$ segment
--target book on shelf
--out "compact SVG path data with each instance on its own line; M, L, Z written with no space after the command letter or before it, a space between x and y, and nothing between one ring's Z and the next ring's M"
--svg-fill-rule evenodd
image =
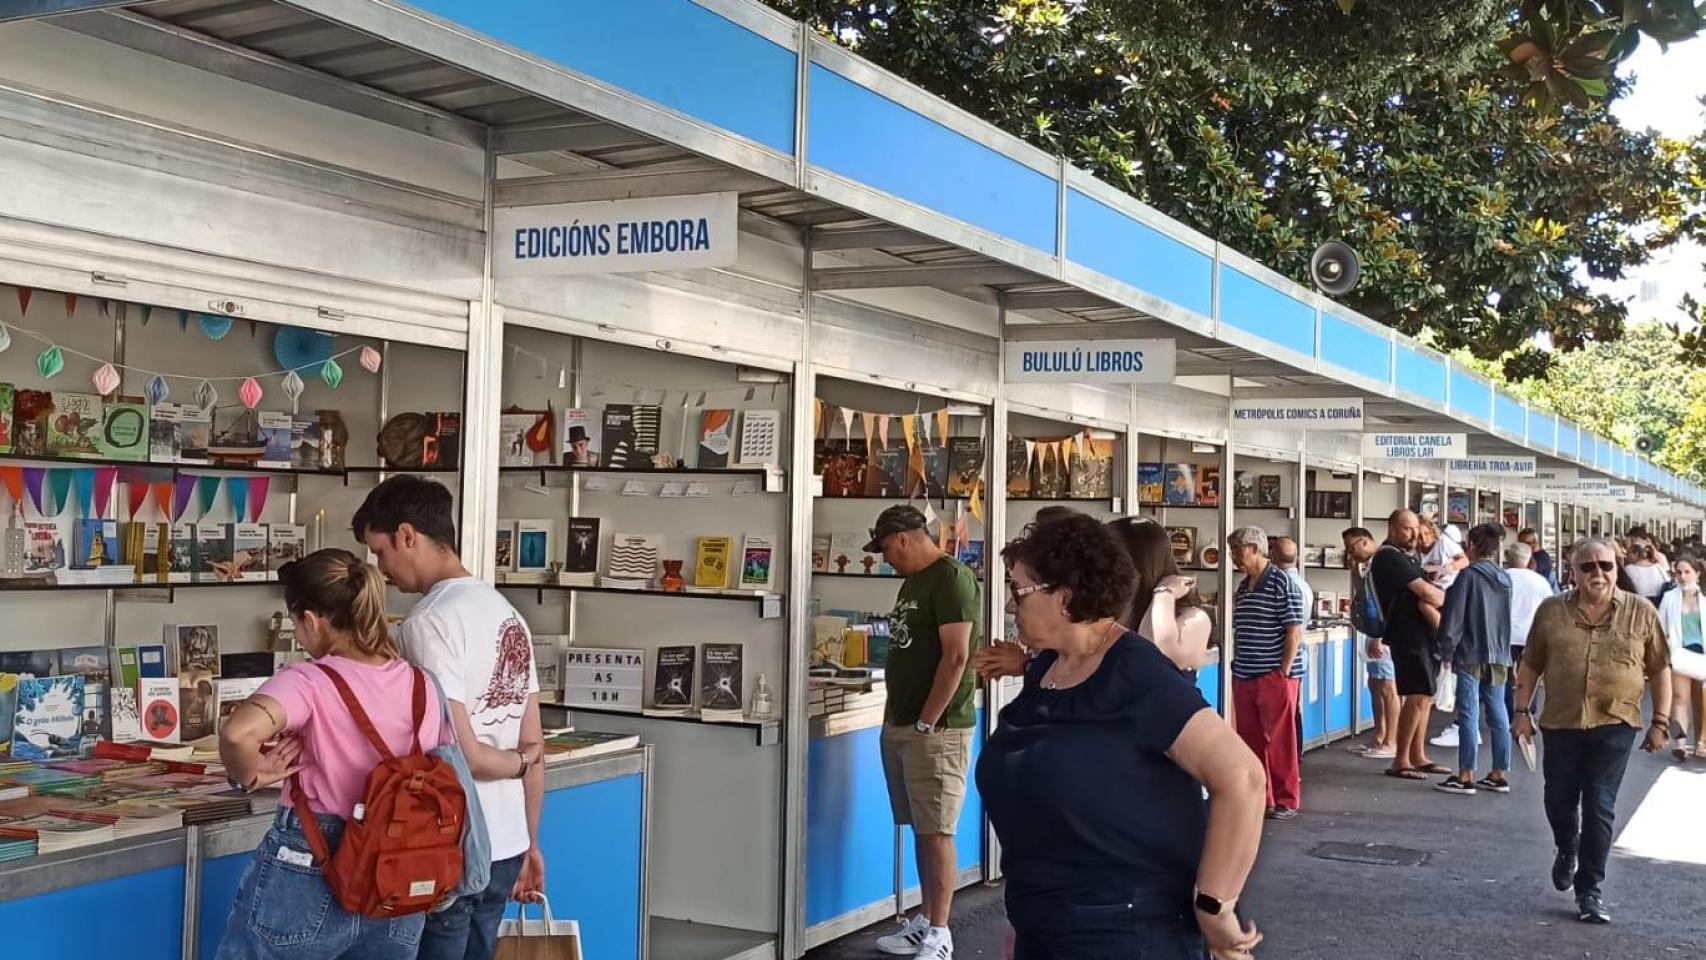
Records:
M770 591L773 578L773 564L775 552L775 540L769 536L748 534L743 537L739 587L744 590Z
M599 449L600 434L595 416L589 409L571 408L564 412L563 451L563 461L565 465L582 468L595 468L601 465Z
M823 496L827 498L854 497L863 496L867 485L867 474L870 467L866 454L866 445L862 439L838 444L827 441L820 441L817 447L822 464L819 474L823 479Z
M700 698L701 718L709 722L736 720L740 719L744 708L743 681L743 648L741 644L721 643L707 643L700 646Z
M1099 500L1112 498L1113 463L1115 448L1114 438L1086 436L1077 455L1073 459L1071 473L1071 496L1077 499Z
M529 435L535 431L541 414L534 412L502 412L498 418L498 427L500 458L500 465L506 467L527 467L536 465L535 451L530 446Z
M661 540L657 535L617 533L612 536L610 555L605 574L600 580L600 586L622 589L650 589L657 576L661 550Z
M182 406L175 422L177 433L176 443L177 451L177 462L188 464L205 464L210 462L210 451L213 446L213 419L211 409L198 407L192 404Z
M1191 565L1196 555L1196 528L1187 526L1167 526L1165 530L1173 555L1174 560L1177 565Z
M1257 479L1257 506L1263 508L1281 508L1281 477L1277 475L1259 475Z
M1220 501L1220 467L1215 465L1203 465L1198 468L1198 472L1196 492L1196 500L1199 505L1206 506L1218 506Z
M1032 476L1032 455L1028 450L1026 440L1020 437L1009 435L1006 442L1006 486L1007 494L1010 499L1025 499L1031 496L1033 483Z
M745 410L741 412L739 445L736 457L736 464L744 466L755 466L779 463L781 458L780 451L782 432L780 410Z
M75 521L72 568L91 569L120 564L121 556L119 547L118 524L116 520L82 518Z
M48 424L53 412L53 397L51 392L21 388L14 388L12 408L13 413L12 430L12 452L22 456L43 456L47 454L47 440Z
M110 842L115 838L113 825L82 820L51 814L45 814L31 818L0 823L0 837L35 839L37 854L43 856L68 850Z
M636 748L639 744L638 734L628 734L572 730L546 737L543 743L544 761L547 765L620 752Z
M62 519L27 520L23 526L26 553L24 566L26 574L56 574L69 568L71 533L68 522Z
M122 525L123 543L123 561L134 568L134 581L139 583L148 582L166 583L169 579L170 565L170 526L166 523L131 522Z
M609 404L604 407L602 417L602 449L604 465L612 469L642 469L651 467L660 449L661 425L661 407L653 404Z
M60 671L59 651L55 648L46 650L0 651L0 674L13 674L25 677L44 677L58 675Z
M1195 503L1196 489L1196 464L1176 462L1165 464L1166 476L1163 494L1163 502L1168 505L1191 505Z
M497 524L495 532L494 569L503 578L516 569L516 559L515 548L516 528L513 521L500 520Z
M1062 499L1070 494L1070 465L1064 458L1058 442L1038 443L1036 456L1037 460L1035 477L1032 490L1032 498L1049 500Z
M555 700L560 698L563 674L562 652L568 645L569 638L565 635L552 635L534 634L531 639L533 657L542 699Z
M196 582L215 582L236 580L232 566L232 534L231 523L203 522L196 525L195 555L196 559L195 578Z
M1139 502L1143 504L1159 504L1163 502L1164 478L1165 480L1164 467L1161 462L1145 462L1138 463L1137 480Z
M48 423L46 452L52 456L83 458L100 456L96 440L102 420L102 400L95 395L57 391L53 396L53 411Z
M235 710L237 706L258 691L268 678L264 676L246 677L222 677L215 682L217 713L217 723L221 726Z
M203 671L216 675L219 668L219 627L215 624L168 624L163 628L167 644L171 645L175 658L174 665L177 672Z
M257 523L237 523L232 525L232 557L229 570L233 581L264 581L268 579L269 562L268 555L269 532L266 525Z
M600 519L595 517L571 517L567 522L566 551L563 568L558 578L559 584L575 586L595 586L599 558L600 536Z
M267 525L267 538L268 542L266 568L269 579L276 580L279 572L284 566L305 556L306 526L301 524L274 523Z
M273 675L277 669L274 653L269 651L220 653L218 676L222 679L264 679Z
M14 758L39 761L79 756L84 739L84 677L76 675L55 676L22 678L17 681L15 713L12 726L11 754Z
M212 670L181 670L178 676L179 693L180 739L192 743L213 734L216 726L218 706L214 675Z
M515 522L515 562L510 582L545 582L555 557L555 522L547 519L520 519Z
M1241 470L1235 472L1234 478L1233 505L1238 508L1253 508L1257 505L1256 498L1256 476L1252 472Z
M812 571L817 572L827 572L831 569L830 562L830 553L832 541L831 534L813 534L811 545L811 555Z
M15 388L12 383L0 381L0 454L11 452L12 447Z
M968 540L958 545L957 558L981 578L984 572L985 556L984 540Z
M701 411L696 465L700 469L722 469L729 465L734 439L734 409L716 408Z
M291 468L293 462L293 431L295 427L295 418L287 413L262 411L257 413L257 440L264 447L259 466Z
M172 463L177 461L180 453L178 426L182 418L182 407L174 403L162 403L152 406L150 413L148 460L157 463Z
M906 487L906 496L938 500L946 497L950 470L951 453L946 444L939 441L925 444L923 451L923 476L915 472L910 473Z
M196 524L182 522L172 524L169 529L168 562L168 583L190 583L196 581L198 572Z
M117 397L104 404L95 440L98 455L105 459L127 462L143 462L148 458L150 442L149 406L141 398Z
M730 558L733 548L733 538L724 536L698 537L696 549L692 584L695 588L719 590L729 588Z
M868 458L865 474L864 495L870 497L902 499L907 493L911 459L907 448L900 444L891 444L884 448L873 451Z
M165 678L171 674L170 645L166 643L144 643L136 645L138 678Z
M82 727L84 735L91 743L98 738L113 738L109 720L111 707L109 703L114 681L110 652L105 646L85 646L60 650L61 673L83 677Z
M659 647L655 654L652 699L652 704L646 711L666 715L679 715L689 713L693 706L696 647L689 645Z
M948 439L949 463L948 495L954 497L969 497L983 475L985 453L982 437L955 436Z

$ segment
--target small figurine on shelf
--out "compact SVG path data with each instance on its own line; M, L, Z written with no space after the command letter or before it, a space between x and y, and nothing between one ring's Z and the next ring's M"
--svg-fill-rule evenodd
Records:
M334 409L316 410L319 425L321 439L320 456L320 468L327 470L343 470L346 465L346 451L349 435L340 412Z
M679 559L666 559L662 561L664 573L661 579L661 588L667 592L680 592L684 589L685 583L682 573L684 561Z

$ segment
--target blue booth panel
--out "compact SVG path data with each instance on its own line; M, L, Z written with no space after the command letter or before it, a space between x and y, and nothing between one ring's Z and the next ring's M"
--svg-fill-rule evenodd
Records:
M1320 354L1322 360L1383 384L1391 382L1393 375L1392 344L1388 337L1366 327L1335 315L1329 311L1321 313Z
M1067 254L1075 262L1142 291L1161 298L1206 317L1213 313L1213 257L1180 240L1168 235L1077 189L1067 190Z
M1352 718L1354 707L1355 665L1354 645L1347 635L1338 635L1328 642L1326 649L1331 665L1326 679L1328 687L1326 727L1327 735L1330 740L1349 736L1352 732Z
M1446 400L1446 388L1447 370L1444 362L1409 345L1401 344L1397 347L1394 370L1396 385L1401 389L1435 403L1444 404Z
M546 863L546 891L555 917L579 921L582 952L588 959L639 960L640 954L644 781L640 773L546 792L541 819L541 851Z
M1197 673L1197 687L1212 708L1224 717L1227 712L1222 709L1221 698L1221 666L1217 662L1200 668Z
M0 903L0 927L8 931L13 944L7 957L64 958L111 957L127 960L182 960L185 870L180 864Z
M1303 648L1304 672L1299 696L1304 744L1313 743L1325 734L1325 691L1322 681L1322 654L1326 645L1306 643Z
M251 851L202 860L198 933L198 956L203 960L213 960L229 920L231 912L243 875L254 858Z

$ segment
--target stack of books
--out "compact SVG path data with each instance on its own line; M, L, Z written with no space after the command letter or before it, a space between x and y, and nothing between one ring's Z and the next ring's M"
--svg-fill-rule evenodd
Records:
M175 808L181 811L183 824L187 826L229 819L249 815L252 811L251 799L246 795L237 792L218 795L205 794L195 795L177 795L121 802L122 805Z
M34 840L38 855L45 855L110 841L115 838L113 825L80 820L52 814L38 816L0 824L0 837L18 840Z
M60 585L131 585L137 582L135 565L123 564L109 564L90 568L66 568L55 572L55 580Z
M544 742L544 761L547 766L583 758L619 752L637 747L639 743L639 735L569 730L547 737Z
M119 839L173 830L184 825L184 814L181 808L138 804L128 802L90 807L79 804L55 811L55 814L75 820L112 826L114 839Z
M37 853L37 845L34 838L16 838L0 837L0 863L4 863L34 857Z

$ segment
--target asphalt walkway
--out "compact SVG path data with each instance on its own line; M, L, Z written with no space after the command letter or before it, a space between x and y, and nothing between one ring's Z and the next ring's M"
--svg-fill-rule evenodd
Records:
M1267 934L1257 960L1333 960L1374 957L1384 960L1706 960L1706 760L1679 766L1667 755L1635 754L1620 796L1617 837L1604 895L1615 922L1607 928L1576 923L1572 896L1553 890L1547 877L1553 851L1541 804L1540 778L1516 760L1512 795L1459 797L1379 775L1381 762L1362 760L1335 744L1305 756L1304 812L1295 822L1267 824L1260 857L1240 910ZM963 891L955 907L956 956L965 958L1000 957L1005 922L998 887ZM1427 855L1420 865L1392 865L1321 858L1321 845L1330 843L1346 854L1374 844ZM812 952L812 960L877 956L870 940L892 928L887 923ZM1434 749L1434 760L1453 763L1455 750Z

